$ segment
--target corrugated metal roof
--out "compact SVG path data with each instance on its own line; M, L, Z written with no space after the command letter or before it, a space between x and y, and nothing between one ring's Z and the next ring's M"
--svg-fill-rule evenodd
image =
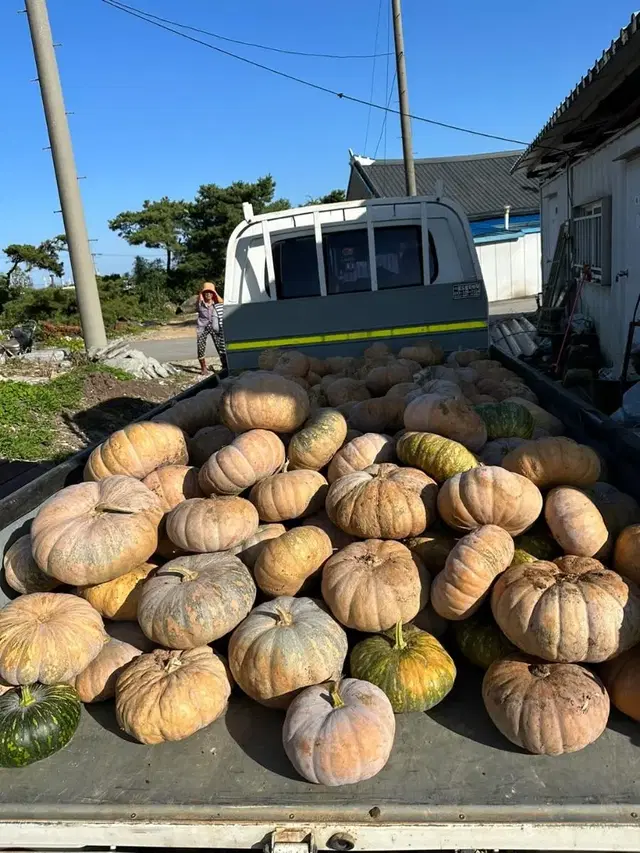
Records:
M505 206L510 205L512 215L535 212L539 210L538 185L524 176L511 174L511 170L520 157L520 151L505 151L486 154L423 159L416 159L415 164L418 195L432 195L436 193L436 182L443 181L443 194L459 202L470 219L480 219L503 215ZM399 160L380 160L372 161L365 158L352 157L351 166L359 171L375 197L400 197L406 195L403 161Z

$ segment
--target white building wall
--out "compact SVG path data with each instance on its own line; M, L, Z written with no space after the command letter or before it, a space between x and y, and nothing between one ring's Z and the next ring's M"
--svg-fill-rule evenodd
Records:
M600 148L573 166L570 183L573 195L571 207L575 208L606 196L611 196L611 253L610 286L585 284L580 309L595 321L602 351L609 363L617 370L621 368L629 325L640 288L640 256L633 257L634 250L640 252L640 209L640 190L637 179L640 153L640 123ZM570 215L566 177L564 173L543 185L541 215L543 275L547 281L560 226ZM623 269L629 269L629 276L620 278L616 283L616 275ZM633 215L634 205L638 208L637 217Z
M540 233L528 233L515 240L475 244L477 251L489 302L535 296L541 291Z

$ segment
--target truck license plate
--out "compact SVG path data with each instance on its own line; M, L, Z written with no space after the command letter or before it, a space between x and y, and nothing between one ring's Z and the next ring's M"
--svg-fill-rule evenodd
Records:
M481 296L480 283L478 282L471 282L473 283L455 284L453 286L453 299L458 299L475 298Z

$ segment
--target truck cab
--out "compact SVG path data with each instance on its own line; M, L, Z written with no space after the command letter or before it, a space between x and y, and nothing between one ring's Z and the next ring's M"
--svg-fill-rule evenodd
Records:
M351 201L286 210L255 216L250 205L244 205L244 221L234 230L228 245L225 276L225 332L230 369L255 368L260 351L274 347L294 347L321 358L339 354L357 356L375 340L390 341L396 350L419 339L431 339L447 350L488 347L488 306L485 288L467 219L458 204L447 198L413 197Z

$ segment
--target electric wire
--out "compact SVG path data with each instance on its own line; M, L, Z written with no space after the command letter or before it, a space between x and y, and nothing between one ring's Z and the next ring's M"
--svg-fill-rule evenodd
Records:
M370 92L370 100L373 101L375 80L376 64L376 53L377 49L382 9L382 0L379 0L375 33L374 46L374 55L372 66L372 70ZM367 148L370 127L372 112L372 107L369 105L367 117L364 146L362 151L366 152ZM388 64L389 56L387 52L387 68Z

